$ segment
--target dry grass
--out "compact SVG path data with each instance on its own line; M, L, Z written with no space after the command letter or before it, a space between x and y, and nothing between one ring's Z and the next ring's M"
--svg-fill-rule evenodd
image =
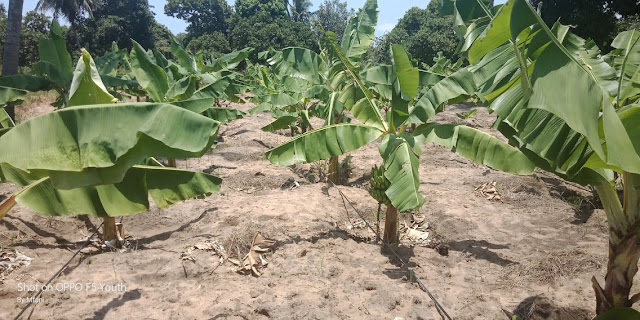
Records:
M249 253L253 239L256 233L259 232L266 238L270 238L270 235L274 233L274 229L253 223L247 223L247 224L238 226L237 230L225 239L222 241L222 245L229 257L240 261Z
M603 262L584 252L576 249L557 251L548 253L545 257L529 261L523 261L519 264L510 266L508 271L505 273L505 277L509 279L531 280L543 283L552 283L562 278L570 277L579 273L596 270L602 267Z

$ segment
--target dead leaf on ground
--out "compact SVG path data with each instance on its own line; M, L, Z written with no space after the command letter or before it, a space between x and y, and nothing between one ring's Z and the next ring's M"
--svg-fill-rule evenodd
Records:
M268 263L261 254L267 252L268 252L271 247L276 244L275 240L265 239L260 232L256 232L252 242L250 251L243 259L242 265L237 271L244 274L252 273L256 276L261 276L259 269L267 265ZM239 265L239 263L232 262L237 265Z
M4 252L0 253L0 285L4 282L5 277L14 271L21 267L25 267L30 265L32 258L28 257L17 250L12 252Z
M212 255L219 255L221 258L221 263L229 258L228 257L225 250L223 246L213 239L208 239L191 247L190 247L185 251L181 254L180 258L183 260L187 260L195 262L195 260L192 255L195 250L201 250L212 253Z
M496 181L493 181L489 183L485 183L475 188L475 191L479 193L484 196L487 200L494 201L498 201L503 202L502 198L497 189L497 185Z

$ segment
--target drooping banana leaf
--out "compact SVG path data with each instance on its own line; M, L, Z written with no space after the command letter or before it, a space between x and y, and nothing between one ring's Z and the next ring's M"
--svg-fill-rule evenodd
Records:
M227 123L237 119L241 119L247 114L243 111L231 108L221 107L211 107L201 113L203 115L218 122L223 123Z
M119 183L129 168L150 156L183 158L200 156L209 150L214 141L214 137L218 127L218 122L173 105L152 103L104 104L103 105L79 106L61 110L32 119L17 126L0 137L0 164L8 164L23 171L30 172L38 177L50 177L55 188L64 189L94 185Z
M389 135L385 136L379 148L380 153L384 160L385 176L391 183L390 187L385 192L394 207L401 211L408 211L419 207L423 205L425 201L424 197L419 193L419 158L421 151L413 136L406 134L400 135Z
M494 169L510 173L525 175L533 173L535 166L522 152L493 136L489 134L473 128L461 125L432 123L428 123L417 127L413 133L416 138L420 143L433 142L448 148L455 153L465 158L480 164L486 165Z
M295 137L289 141L265 153L266 158L272 163L279 166L287 166L296 163L306 163L341 155L347 152L355 150L380 137L384 133L380 129L373 127L357 124L338 124L320 128Z
M294 116L289 115L285 115L285 116L278 117L278 118L267 125L261 128L262 131L271 132L283 129L289 128L293 123L297 122L298 118Z
M55 188L50 179L46 177L33 182L17 193L16 202L44 215L55 216L71 215L120 216L129 215L148 210L149 206L148 198L151 197L158 208L165 208L175 203L185 200L219 192L221 179L204 173L161 167L136 165L127 171L122 181L116 184L85 187L65 190Z
M475 41L469 51L469 62L476 64L490 57L498 58L510 54L511 58L505 61L517 61L518 68L512 68L514 63L507 62L503 64L508 70L500 67L496 74L511 75L503 78L508 81L501 86L491 86L498 89L483 94L492 104L492 108L500 111L500 127L511 129L504 135L521 137L515 123L525 126L522 122L524 116L534 116L539 119L549 118L546 114L532 115L531 109L542 110L560 119L572 130L585 137L589 148L609 166L632 172L640 172L640 158L629 137L632 133L624 127L611 101L611 80L613 73L592 43L586 42L570 33L566 27L557 25L552 29L548 28L529 3L523 0L510 0L491 18L492 22L484 34ZM580 170L579 161L574 161L578 166L564 170L576 172ZM571 154L576 159L580 156Z
M414 105L410 111L409 122L414 123L424 123L437 113L441 111L443 106L448 103L454 103L462 101L476 93L476 84L473 76L468 69L464 68L443 79L431 87Z

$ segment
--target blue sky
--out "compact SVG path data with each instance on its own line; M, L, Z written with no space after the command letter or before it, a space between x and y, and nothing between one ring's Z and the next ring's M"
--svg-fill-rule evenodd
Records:
M378 0L380 15L379 13L378 25L376 29L376 35L380 36L393 29L398 20L403 16L406 11L412 7L416 6L424 9L428 5L429 0ZM165 25L175 34L179 33L184 31L187 25L185 21L164 15L164 6L167 0L148 0L153 7L152 11L156 14L156 19L161 23ZM24 0L24 12L32 10L36 7L37 0ZM356 9L362 6L366 0L346 0L348 6ZM319 4L323 2L322 0L312 0L313 6L312 11L318 8ZM9 0L0 0L7 8ZM506 0L497 0L495 4L504 3ZM232 5L236 0L227 0Z

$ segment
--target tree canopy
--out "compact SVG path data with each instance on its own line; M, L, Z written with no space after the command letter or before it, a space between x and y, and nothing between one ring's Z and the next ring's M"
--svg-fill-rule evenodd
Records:
M166 15L182 19L190 23L186 29L188 40L197 38L205 34L216 32L222 34L226 34L228 27L228 20L231 16L232 12L232 8L227 4L226 0L169 0L163 9Z
M116 42L120 48L125 48L130 49L132 45L131 38L146 48L156 48L156 41L167 36L168 30L166 27L158 26L154 16L150 9L148 0L103 0L102 5L94 11L92 17L87 18L75 26L72 26L72 31L77 31L79 38L80 45L84 47L91 53L99 56L110 50L112 42ZM168 46L167 42L164 46Z
M347 9L347 3L336 0L325 0L319 7L317 11L313 13L312 20L311 18L313 29L321 28L326 31L332 31L338 35L342 35L345 29L349 17L354 15L356 12L352 9Z
M591 38L603 51L608 52L612 41L619 30L619 24L632 21L634 16L637 22L638 13L640 15L640 0L528 0L535 8L542 3L541 10L541 17L549 26L559 20L563 25L571 25L575 27L572 32L584 38Z
M438 1L433 1L424 9L414 7L408 10L391 32L376 41L376 45L368 54L368 58L374 61L387 63L391 60L389 52L391 44L403 44L408 52L415 58L420 61L429 64L433 64L434 58L438 56L438 52L442 52L444 57L455 60L455 54L458 41L453 28L453 16L441 16L438 12Z

